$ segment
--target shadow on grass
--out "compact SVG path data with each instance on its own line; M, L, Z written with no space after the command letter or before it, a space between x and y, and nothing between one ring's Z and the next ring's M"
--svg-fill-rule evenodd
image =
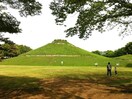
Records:
M125 66L128 67L132 67L132 63L129 63Z
M120 72L119 78L117 74L117 76L108 77L104 74L95 74L91 75L81 74L69 74L61 76L56 77L58 78L40 79L32 77L16 77L0 76L0 99L27 99L27 97L29 97L33 99L87 99L89 95L92 99L92 95L98 94L99 95L103 94L101 93L109 92L105 94L112 93L123 94L121 93L127 94L131 94L132 92L132 83L131 85L132 80L129 77L126 76L122 77L123 73L126 73L124 72ZM131 75L131 72L127 72L127 74L128 76ZM126 97L125 95L124 98Z
M4 76L0 76L0 98L5 99L11 99L11 97L20 96L21 96L21 95L26 93L27 94L37 94L41 89L39 83L38 84L39 79L30 77L14 77Z
M116 89L115 91L111 90L112 91L108 90L111 92L118 93L132 93L132 72L128 72L127 70L127 72L123 71L120 71L118 75L114 75L114 74L110 77L105 75L104 73L104 75L100 74L93 74L89 75L83 74L77 75L79 74L75 75L71 75L73 74L66 75L62 77L59 78L63 79L64 79L64 78L68 80L68 79L73 80L76 82L76 81L80 83L82 83L83 86L83 81L89 83L99 85L101 85L99 84L104 85L109 87L113 87L119 89L118 92ZM78 83L70 82L76 84Z
M93 96L94 98L94 99L99 98L97 99L102 99L98 97L95 98L94 96L95 95L100 95L98 96L105 95L103 96L107 95L116 94L117 96L117 97L123 94L127 94L124 96L123 95L121 99L126 98L132 97L131 93L132 93L132 85L128 84L129 85L120 85L120 84L124 84L124 82L119 84L118 84L118 82L126 80L125 83L129 83L130 81L130 80L122 78L115 78L117 79L111 78L104 78L106 77L98 78L88 77L88 79L73 78L76 75L68 75L70 76L63 78L65 77L60 78L62 77L56 79L56 78L51 80L51 79L46 80L42 80L41 84L42 84L45 94L47 97L50 96L50 99L54 99L54 97L56 97L55 99L92 99ZM114 85L109 84L112 83L110 82L114 83ZM117 85L115 86L114 87L115 83L119 85ZM81 75L84 76L88 76L86 75ZM131 96L129 96L130 94Z

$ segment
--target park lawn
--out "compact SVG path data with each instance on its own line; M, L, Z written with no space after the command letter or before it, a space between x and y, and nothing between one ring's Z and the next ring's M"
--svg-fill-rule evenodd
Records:
M89 90L93 90L92 92L97 88L97 90L104 90L109 88L110 90L115 92L118 93L117 96L118 97L123 93L128 93L123 96L123 97L127 97L125 96L131 97L132 90L132 69L127 67L118 67L118 75L112 75L112 77L107 77L106 74L106 67L102 67L88 66L89 67L83 66L35 66L9 66L0 65L0 98L15 99L24 99L28 97L31 97L39 99L46 97L50 97L51 99L54 97L64 97L66 93L61 93L67 91L67 87L69 88L68 92L73 90L76 91L73 87L82 89L89 88L88 84L93 86L89 89L87 89L87 95L92 93L88 91ZM82 94L85 92L81 92L83 98L86 94ZM66 94L66 97L69 97L69 94ZM104 93L99 92L99 95ZM40 96L43 95L43 97ZM103 94L102 97L104 97Z
M11 77L23 77L41 79L59 78L80 79L87 79L96 80L94 81L101 79L107 79L107 78L112 80L113 81L112 83L116 82L114 83L118 85L123 84L132 84L132 68L124 67L118 67L118 75L114 75L114 67L112 70L112 77L107 77L106 74L106 67L102 67L88 66L89 67L83 66L7 66L1 65L0 68L0 76ZM118 79L119 81L116 80ZM6 80L8 80L7 78Z

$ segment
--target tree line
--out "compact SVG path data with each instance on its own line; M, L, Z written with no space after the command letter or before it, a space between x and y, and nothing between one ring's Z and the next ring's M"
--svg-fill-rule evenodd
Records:
M11 44L7 43L3 44L0 44L0 60L8 58L14 57L27 52L31 50L33 50L29 47L24 45L20 45L12 43Z
M110 50L104 51L98 51L100 50L92 51L92 53L93 53L107 57L116 57L129 54L132 54L132 42L130 42L125 45L125 46L114 51Z

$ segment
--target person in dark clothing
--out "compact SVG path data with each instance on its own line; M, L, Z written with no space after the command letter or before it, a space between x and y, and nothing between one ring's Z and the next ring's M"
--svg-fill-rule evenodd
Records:
M111 76L112 75L111 71L112 67L110 63L111 62L108 62L107 67L107 76Z
M115 75L117 75L117 67L116 66L114 67Z

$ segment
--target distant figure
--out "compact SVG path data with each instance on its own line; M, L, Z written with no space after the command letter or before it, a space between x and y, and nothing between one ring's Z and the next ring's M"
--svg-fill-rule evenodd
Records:
M115 75L117 75L117 67L116 66L114 67Z
M95 63L96 68L98 65L98 63Z
M63 65L63 61L61 61L61 65Z
M119 64L118 62L114 68L115 74L116 76L117 74L117 66L119 66Z
M110 62L108 62L107 67L107 76L111 76L112 75L111 72L112 67L111 66Z

